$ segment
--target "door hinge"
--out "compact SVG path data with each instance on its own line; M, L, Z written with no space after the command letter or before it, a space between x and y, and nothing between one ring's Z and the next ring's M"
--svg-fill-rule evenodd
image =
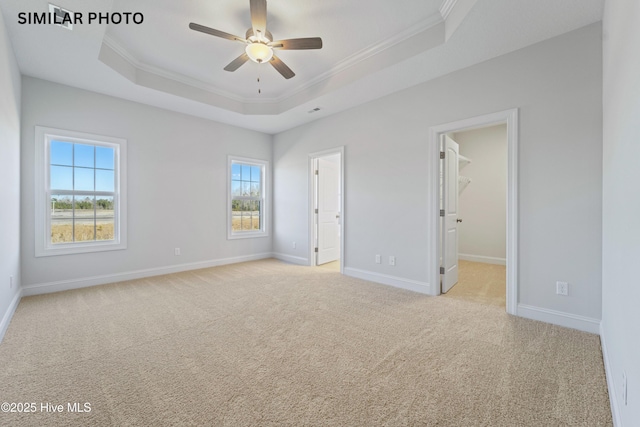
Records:
M445 153L446 152L442 151L440 153L440 159L445 159Z
M440 211L440 216L443 217L445 216L445 211L446 210L442 209Z
M445 269L444 267L440 267L440 274L445 274Z
M319 170L315 170L315 175L319 175Z
M318 214L318 209L315 209L315 214Z
M318 249L317 246L315 249L315 253L318 253Z

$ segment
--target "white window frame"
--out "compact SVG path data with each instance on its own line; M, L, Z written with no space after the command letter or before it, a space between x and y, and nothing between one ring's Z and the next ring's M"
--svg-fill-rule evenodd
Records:
M269 162L264 160L235 156L229 155L227 169L227 238L230 240L236 239L269 237L268 219L269 205L268 207L269 184ZM232 164L239 163L255 166L260 166L262 170L261 185L261 193L262 219L261 230L253 231L233 231L232 226L232 202L233 198L232 193Z
M35 126L35 256L39 257L119 250L127 249L127 227L126 214L127 210L126 161L127 142L125 139L46 127ZM59 243L55 244L51 243L51 229L50 176L49 172L50 162L50 144L52 140L61 141L113 148L115 153L114 166L115 185L114 190L114 240L81 242Z

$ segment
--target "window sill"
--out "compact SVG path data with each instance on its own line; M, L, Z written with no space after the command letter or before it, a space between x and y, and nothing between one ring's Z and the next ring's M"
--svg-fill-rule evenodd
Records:
M106 251L123 250L127 248L126 243L99 243L92 242L88 243L61 244L44 248L36 248L35 257L42 257L64 255L70 255L86 253L104 252Z
M254 238L258 238L267 237L270 235L266 232L248 232L246 233L234 233L228 234L227 239L230 240L241 239Z

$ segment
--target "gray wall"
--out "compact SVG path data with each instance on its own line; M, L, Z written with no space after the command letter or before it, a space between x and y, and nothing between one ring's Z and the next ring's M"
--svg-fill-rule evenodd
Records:
M519 108L519 194L520 198L519 297L521 304L599 320L601 313L602 104L601 27L598 23L453 73L341 113L276 135L274 141L274 230L274 251L284 257L308 258L308 153L345 145L345 272L367 272L381 279L388 276L410 282L429 283L433 261L428 259L428 225L437 211L427 186L429 171L427 149L428 127L513 108ZM375 253L396 256L396 266L374 264ZM570 282L570 295L564 297L554 294L557 279ZM292 248L292 241L297 241L297 249Z
M453 134L453 138L459 145L459 153L469 158L471 162L462 167L458 173L471 179L471 183L463 189L459 197L459 216L463 221L459 226L459 239L458 246L460 258L478 262L500 263L504 264L506 260L507 162L507 128L505 124Z
M20 287L20 153L20 94L21 88L20 74L0 10L0 169L0 198L2 205L0 212L0 341L8 324L10 314L10 308L14 308ZM10 288L10 276L13 276L13 287Z
M608 0L605 7L604 22L604 93L603 104L604 114L603 145L603 293L602 341L614 413L619 415L620 426L635 426L640 424L640 289L638 277L638 262L640 258L640 202L637 187L640 182L640 95L640 24L640 3L636 0ZM626 373L628 384L628 402L625 406L622 397L623 373Z
M23 284L26 290L34 286L104 276L103 282L118 280L118 274L140 271L147 275L165 272L169 268L192 263L225 260L271 253L271 237L228 241L226 237L227 181L227 154L271 160L272 147L271 136L99 94L24 76L23 81L22 152L22 246ZM34 129L36 125L52 127L128 139L128 250L35 258L34 253ZM180 247L182 255L178 257L173 254L176 247Z

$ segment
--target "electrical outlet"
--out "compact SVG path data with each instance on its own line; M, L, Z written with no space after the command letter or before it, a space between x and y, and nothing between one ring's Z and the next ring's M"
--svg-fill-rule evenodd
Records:
M558 281L556 283L556 293L559 295L567 296L568 294L568 286L569 286L568 282L564 282Z
M175 256L180 256L181 254L181 249L179 248L175 248L174 252L175 254Z
M376 254L375 257L375 263L377 264L381 264L381 256L380 254Z
M13 287L13 276L11 276L9 277L9 281L10 289L14 288Z
M622 401L624 406L627 406L627 379L626 372L623 372L622 375Z
M292 242L292 248L295 249L296 249L296 242L294 242L296 241Z
M390 256L389 259L389 265L391 266L395 266L396 261L395 256Z

